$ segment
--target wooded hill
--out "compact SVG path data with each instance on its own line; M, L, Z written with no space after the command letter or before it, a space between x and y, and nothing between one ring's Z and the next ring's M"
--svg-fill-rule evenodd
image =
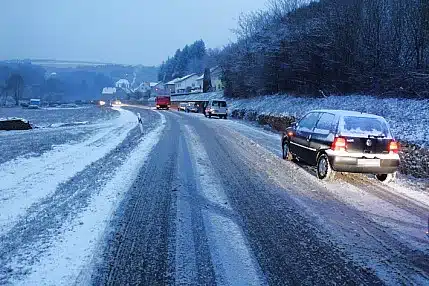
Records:
M429 1L425 0L322 0L308 4L304 4L296 0L271 0L268 10L256 12L240 18L237 30L238 41L225 47L217 59L224 72L225 95L232 97L247 97L257 95L290 92L321 95L360 92L388 96L429 98Z

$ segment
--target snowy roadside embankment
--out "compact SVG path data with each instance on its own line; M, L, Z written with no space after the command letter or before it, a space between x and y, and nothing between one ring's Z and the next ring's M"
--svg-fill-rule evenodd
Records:
M10 229L21 215L25 214L28 208L45 197L53 193L60 184L84 169L93 162L103 157L124 140L130 130L136 126L137 122L136 116L132 112L122 109L118 109L120 113L119 117L99 125L99 131L87 140L74 144L67 144L56 146L51 150L37 157L19 157L13 160L0 164L0 177L2 181L0 188L0 234L4 233Z
M382 116L388 121L395 136L399 139L425 147L429 147L429 133L426 132L429 125L429 100L404 99L390 98L381 98L370 96L357 95L343 96L331 96L326 98L302 97L282 95L263 96L246 99L236 99L224 98L222 92L215 92L203 94L194 94L183 96L172 97L172 100L199 100L226 99L229 104L229 108L230 112L237 110L243 110L255 112L258 115L269 115L279 117L292 117L299 118L309 111L319 109L336 109L349 110L370 113Z
M395 136L399 139L423 146L429 146L429 135L426 131L429 124L429 100L402 99L390 98L381 98L370 96L353 95L347 96L333 96L325 98L313 98L286 96L268 96L246 99L232 100L230 106L232 110L238 110L242 109L255 111L259 114L268 114L282 117L287 116L302 117L307 111L318 109L339 109L356 111L370 113L382 116L388 121Z
M429 100L386 98L359 95L339 96L332 96L325 98L303 97L281 95L263 96L246 99L236 99L224 98L222 92L214 92L205 94L195 94L173 97L173 100L200 100L223 99L228 100L230 115L235 118L255 121L262 125L268 125L275 130L280 131L310 110L325 109L337 109L350 110L375 114L382 116L388 121L394 135L401 143L401 157L402 161L401 170L403 174L424 178L429 177L429 133L427 132L429 124Z

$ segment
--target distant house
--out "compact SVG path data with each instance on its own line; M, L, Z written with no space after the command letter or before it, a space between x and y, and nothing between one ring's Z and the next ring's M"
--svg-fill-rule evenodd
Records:
M138 87L133 89L133 90L131 91L136 92L144 93L150 90L151 89L150 87L150 83L148 82L142 82Z
M126 79L121 79L117 81L115 85L116 88L121 88L127 90L131 89L130 88L130 84L128 80Z
M116 99L116 93L117 91L115 87L106 87L102 89L101 100L107 101Z
M222 81L222 71L219 66L217 66L210 69L211 80L212 88L213 91L223 90L224 87ZM196 81L196 85L199 89L201 92L203 89L204 74L203 74L197 78Z
M180 81L180 78L176 78L170 81L165 84L165 89L169 95L170 94L171 94L176 92L175 85L175 84L179 79Z
M203 74L196 79L196 84L200 92L201 91L203 90L203 86L204 74Z
M191 90L195 90L197 87L197 83L196 79L200 76L194 73L189 75L188 75L181 78L175 82L175 93L181 93L190 92Z
M151 93L153 94L160 95L168 93L168 92L165 91L165 84L161 82L157 82L159 83L151 83L150 85L151 89Z
M218 66L217 66L210 69L211 77L211 82L213 91L223 90L224 88L222 81L222 71L220 67Z

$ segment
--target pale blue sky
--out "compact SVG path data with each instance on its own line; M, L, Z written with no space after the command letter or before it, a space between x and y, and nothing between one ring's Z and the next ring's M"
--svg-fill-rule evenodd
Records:
M109 0L0 0L0 42L0 59L14 59L33 58L96 61L133 64L158 65L170 55L174 55L175 50L202 38L208 48L220 47L236 38L230 30L236 27L237 19L241 13L266 8L266 0L122 0L115 1Z

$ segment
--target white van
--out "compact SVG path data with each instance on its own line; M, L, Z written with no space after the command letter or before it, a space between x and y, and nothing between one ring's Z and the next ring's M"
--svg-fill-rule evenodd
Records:
M205 111L205 116L210 118L213 116L217 116L220 118L228 119L227 118L227 105L226 101L222 100L210 100L207 105Z

